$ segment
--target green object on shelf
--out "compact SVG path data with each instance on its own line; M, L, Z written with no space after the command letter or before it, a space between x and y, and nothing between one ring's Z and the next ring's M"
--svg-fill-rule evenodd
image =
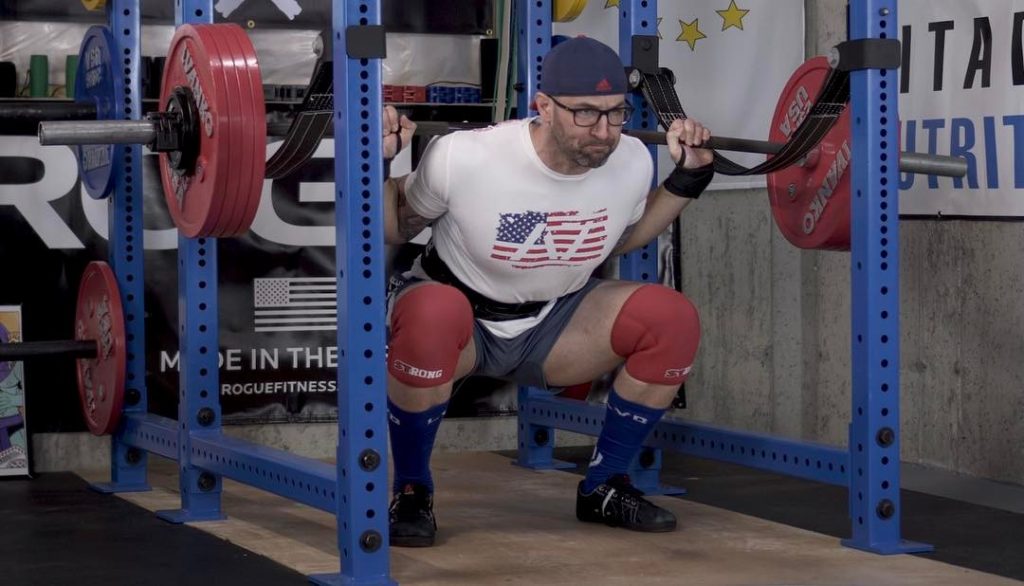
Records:
M49 93L49 72L48 57L45 55L31 55L30 60L30 97L48 97Z
M75 91L76 75L78 63L78 55L67 55L65 62L65 93L68 98L75 98Z

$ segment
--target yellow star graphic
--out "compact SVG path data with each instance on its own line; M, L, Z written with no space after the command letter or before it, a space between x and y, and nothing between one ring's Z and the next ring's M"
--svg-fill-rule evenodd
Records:
M607 0L605 8L618 7L619 5L619 0Z
M749 12L749 10L742 10L737 7L735 0L731 0L728 9L715 11L723 18L722 32L731 27L734 27L743 30L743 24L742 20Z
M679 22L682 28L682 34L675 40L689 44L691 51L695 51L695 45L698 40L707 38L705 34L699 30L699 19L695 19L689 23L679 20Z

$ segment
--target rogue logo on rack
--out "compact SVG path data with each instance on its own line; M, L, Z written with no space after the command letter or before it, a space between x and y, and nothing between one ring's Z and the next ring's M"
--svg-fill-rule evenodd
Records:
M105 240L109 238L108 201L90 198L74 170L77 164L73 151L64 147L42 147L35 136L0 136L0 218L7 222L25 223L45 246L54 250L84 250L94 236ZM298 197L289 201L289 196L275 191L275 182L267 180L263 187L260 204L250 232L277 245L309 247L333 247L335 243L334 212L334 184L327 175L297 182ZM147 212L143 242L146 250L175 250L178 244L177 231L174 227L154 228L154 224L170 225L170 218L153 220ZM334 153L333 139L325 139L313 157L329 162ZM145 199L163 198L158 178L145 184ZM315 218L313 225L292 223L296 208ZM144 166L156 169L156 155L146 152ZM278 140L267 145L269 156L281 144ZM0 231L0 248L11 243ZM38 169L29 173L17 172L19 168Z

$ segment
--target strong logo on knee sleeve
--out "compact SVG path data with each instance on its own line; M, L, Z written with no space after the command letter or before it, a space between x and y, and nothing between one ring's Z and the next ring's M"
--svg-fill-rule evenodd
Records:
M416 367L395 358L392 365L397 372L401 372L413 377L429 380L440 379L443 375L443 369L433 370L429 370Z
M666 379L675 379L682 378L688 375L692 370L692 366L687 366L689 367L667 369L664 375Z

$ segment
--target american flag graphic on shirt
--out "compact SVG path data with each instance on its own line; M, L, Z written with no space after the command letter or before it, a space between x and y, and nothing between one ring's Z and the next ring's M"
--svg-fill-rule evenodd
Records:
M336 279L331 277L308 277L306 278L259 278L253 280L254 296L254 328L256 332L295 332L336 330L337 324Z
M607 237L607 207L588 214L577 211L562 211L546 212L530 211L500 214L495 243L492 249L491 258L509 263L513 267L520 269L532 269L556 266L576 266L601 257Z

